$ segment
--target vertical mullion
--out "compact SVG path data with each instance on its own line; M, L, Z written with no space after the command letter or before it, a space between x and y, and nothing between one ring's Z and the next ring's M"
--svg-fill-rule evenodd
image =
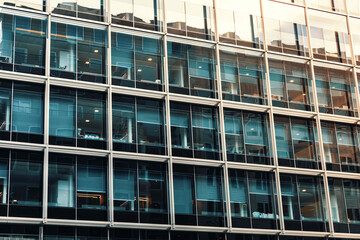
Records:
M108 11L108 17L107 19L109 24L107 30L107 38L108 42L106 50L107 56L106 55L107 73L107 82L108 86L107 91L107 102L105 105L107 108L107 116L106 120L107 124L107 137L109 154L108 157L108 185L107 183L108 189L108 220L110 221L110 225L113 225L114 219L114 200L113 202L114 197L113 188L114 188L113 183L113 172L114 174L113 168L114 164L113 163L113 138L112 131L113 127L112 108L112 78L111 63L112 59L111 52L111 48L112 44L111 39L111 26L110 22L112 17ZM107 0L108 4L108 9L110 12L110 1L112 0Z
M319 149L321 160L322 172L324 184L324 189L326 201L326 208L329 224L329 231L334 234L333 222L331 210L330 196L329 191L327 174L325 160L325 156L323 142L321 125L318 101L316 84L314 68L314 61L311 37L311 33L309 23L308 8L309 7L305 6L305 19L307 27L307 31L309 47L310 63L310 69L311 73L313 94L314 104L315 116L317 131L318 135ZM306 5L306 0L304 0L304 1Z
M216 1L214 0L213 1L214 20L215 24L215 35L216 43L215 47L216 61L217 86L218 92L218 98L220 101L218 105L219 113L218 115L219 117L221 144L221 149L223 165L222 168L224 176L225 202L226 206L226 214L227 226L231 231L232 227L231 208L230 197L229 178L227 160L226 142L225 129L224 110L223 106L221 82L220 59L219 40L218 23L217 18L216 5Z
M169 191L168 196L170 220L171 228L175 228L175 210L174 195L173 172L172 150L171 129L170 105L169 88L168 65L167 39L167 28L166 13L166 9L165 0L162 0L163 10L162 12L163 16L163 28L164 32L163 39L163 67L164 65L163 72L163 80L165 87L165 108L166 130L166 143L169 157L167 162L168 164L168 189Z
M44 157L43 168L43 206L42 213L43 221L47 223L47 213L48 191L48 177L49 155L49 129L50 95L50 57L51 37L50 39L51 33L51 15L48 15L47 32L46 36L46 40L45 53L46 51L45 60L45 73L46 79L45 83L44 104L44 123L43 127L45 148L43 154L44 154L43 159Z
M267 97L269 108L269 119L270 125L271 141L273 156L275 168L275 181L277 196L278 207L280 219L279 218L280 224L280 229L283 233L285 230L283 214L283 209L281 193L280 175L279 170L277 153L275 132L274 117L272 104L271 93L271 89L269 71L268 52L268 48L266 36L264 16L263 5L263 0L259 0L260 2L261 18L262 22L264 42L264 46L265 52L264 51L265 67L266 71L265 72L265 76L267 87Z
M360 114L360 96L359 85L357 76L356 65L356 59L354 49L353 43L354 44L353 40L352 35L350 24L350 20L348 10L347 12L346 19L348 32L350 48L352 57L352 66L353 64L352 70L354 82L356 99L356 110L354 107L354 112L355 110L359 113L357 114ZM346 5L346 0L345 3ZM350 85L351 87L351 82ZM352 102L352 97L351 100ZM354 105L353 103L352 105ZM347 9L347 6L346 7Z

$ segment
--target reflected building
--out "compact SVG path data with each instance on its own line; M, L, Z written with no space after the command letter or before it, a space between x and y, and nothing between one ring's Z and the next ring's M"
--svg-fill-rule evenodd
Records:
M306 240L357 239L360 232L360 116L360 49L359 45L360 5L357 0L50 0L7 0L0 3L0 238L12 239L181 240Z

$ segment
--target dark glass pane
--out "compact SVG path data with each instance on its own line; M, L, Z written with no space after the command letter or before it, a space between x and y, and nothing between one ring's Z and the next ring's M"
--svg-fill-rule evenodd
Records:
M10 182L9 197L10 211L9 216L34 217L41 218L42 200L42 192L43 157L41 153L35 152L16 151L12 151L11 154Z
M107 176L106 167L107 165L105 159L92 157L80 157L79 155L77 165L77 209L78 207L77 217L78 219L89 220L100 220L105 221L107 218Z
M48 218L56 218L75 219L75 190L76 186L75 173L75 165L76 157L73 155L68 155L50 154L49 159L49 174L48 187L49 185L48 194Z

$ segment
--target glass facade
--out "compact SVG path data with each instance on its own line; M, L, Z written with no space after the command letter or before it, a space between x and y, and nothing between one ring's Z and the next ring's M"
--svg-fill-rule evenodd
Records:
M146 240L318 240L357 239L360 232L360 86L360 4L357 0L91 0L8 0L0 2L0 239L99 240L117 239Z

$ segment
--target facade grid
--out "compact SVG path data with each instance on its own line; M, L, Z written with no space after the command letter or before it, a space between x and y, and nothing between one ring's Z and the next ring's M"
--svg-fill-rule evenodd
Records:
M360 239L360 139L359 124L360 100L358 79L360 75L360 3L356 0L253 0L205 0L201 1L167 0L144 1L140 0L75 0L71 1L45 0L10 0L1 2L0 23L0 232L1 238L59 239L299 239Z

